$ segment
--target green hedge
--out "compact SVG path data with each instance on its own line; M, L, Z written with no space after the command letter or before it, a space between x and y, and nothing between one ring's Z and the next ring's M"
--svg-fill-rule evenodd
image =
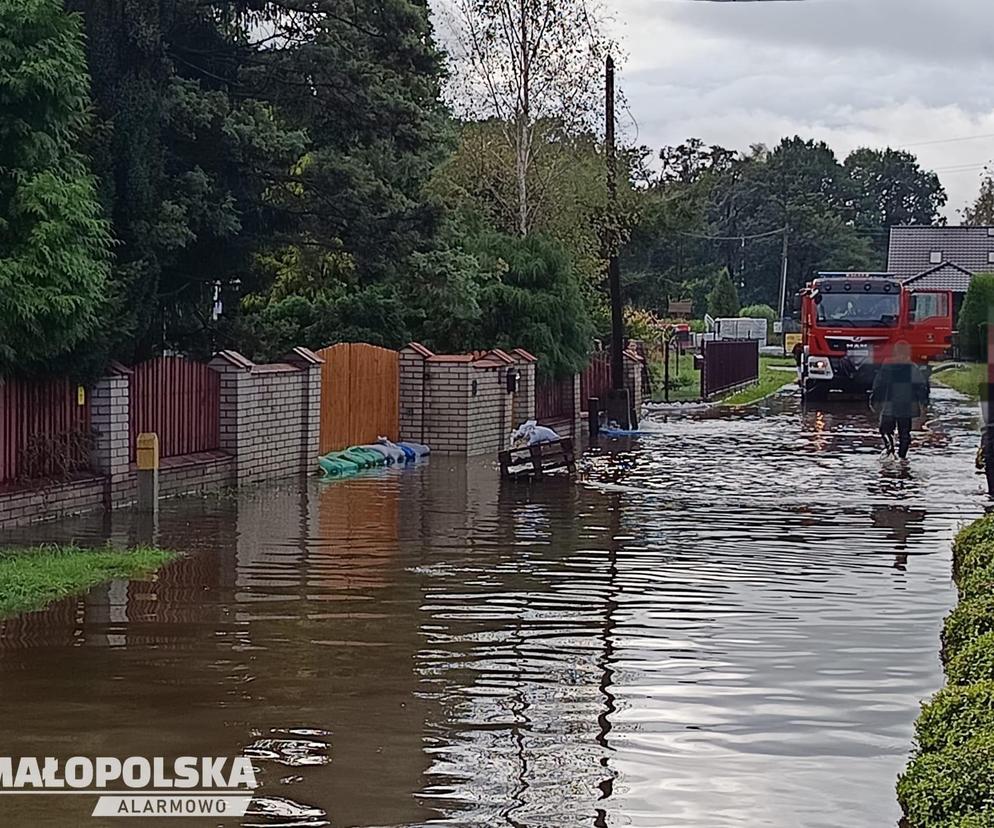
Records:
M989 681L965 686L946 687L924 706L916 724L916 741L921 752L931 752L960 746L981 733L989 732L994 736L994 682Z
M954 575L959 581L965 570L972 570L994 563L994 516L987 516L969 525L957 534L953 547Z
M959 579L959 595L961 600L972 599L994 594L994 564L974 568L969 566Z
M942 633L943 657L945 661L950 660L967 644L974 639L994 631L994 594L961 601L945 621Z
M994 813L994 734L987 733L975 737L960 746L933 752L922 753L915 757L898 783L898 796L911 828L947 828L968 815Z
M982 681L994 681L994 633L987 633L964 645L954 657L950 659L946 665L946 674L950 684L959 685L967 685Z
M954 575L959 591L960 602L946 620L942 634L943 657L948 685L924 706L916 724L917 753L898 782L898 798L905 814L907 828L994 828L994 516L988 516L969 525L956 536L953 548Z

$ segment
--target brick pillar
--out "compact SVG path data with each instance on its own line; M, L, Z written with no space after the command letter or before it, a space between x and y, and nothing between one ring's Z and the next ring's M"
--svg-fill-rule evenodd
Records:
M309 349L297 347L283 360L306 373L303 378L304 389L302 402L304 409L301 413L303 426L302 437L301 465L303 473L312 473L315 468L320 451L321 402L322 398L322 368L324 361Z
M519 373L518 389L514 397L513 418L515 427L527 421L535 418L536 396L536 375L537 361L535 357L521 349L517 349L510 354L515 359L516 367Z
M238 484L252 477L252 469L244 460L246 452L251 448L251 436L243 426L242 421L254 384L250 373L255 364L235 351L221 351L208 365L220 375L220 449L234 457L235 479Z
M426 410L428 406L426 380L427 369L426 360L434 355L431 351L418 343L411 343L399 352L399 439L425 443L427 429Z
M581 398L581 374L576 374L572 376L573 392L573 410L572 437L576 438L582 433L583 423L584 423L583 410L586 407L585 402Z
M130 405L129 382L130 371L122 368L96 382L91 391L91 425L95 436L92 457L93 469L106 478L105 505L108 510L129 500L128 484L130 480L131 449L130 440Z
M644 364L641 358L626 351L624 357L624 365L625 385L630 391L633 409L637 416L640 413L643 401L642 392L642 381Z

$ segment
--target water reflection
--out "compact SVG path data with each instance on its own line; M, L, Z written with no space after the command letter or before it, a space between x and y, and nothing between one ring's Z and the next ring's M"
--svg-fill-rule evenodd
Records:
M880 463L878 437L868 412L845 407L805 412L788 396L741 415L653 421L640 441L609 441L588 453L586 484L501 485L492 464L435 459L415 471L386 471L328 485L293 481L230 498L168 502L160 522L162 544L190 553L150 583L113 584L0 627L0 725L13 755L250 755L263 783L247 824L375 826L453 825L602 826L880 826L896 822L892 782L905 760L919 699L940 685L936 632L950 603L948 542L957 524L978 512L983 493L972 469L975 424L971 409L939 391L928 431L917 434L910 465ZM129 543L137 531L130 515L118 514L7 533L2 539ZM3 824L62 825L84 818L91 803L33 797L0 801Z

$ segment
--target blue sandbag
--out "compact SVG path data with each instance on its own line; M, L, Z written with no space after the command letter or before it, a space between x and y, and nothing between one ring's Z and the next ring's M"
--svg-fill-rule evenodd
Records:
M416 458L417 459L431 454L431 449L426 445L406 441L396 444L400 447L407 453L408 450L413 451Z
M627 430L603 427L599 430L601 435L611 437L636 436L642 436L646 433L638 430Z

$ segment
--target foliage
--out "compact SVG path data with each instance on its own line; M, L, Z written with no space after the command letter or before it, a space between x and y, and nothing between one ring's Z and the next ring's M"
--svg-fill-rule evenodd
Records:
M994 681L994 631L980 636L966 643L946 665L946 673L950 684L959 685L967 685L983 681Z
M953 546L954 577L958 580L973 570L987 566L994 562L994 515L987 515L963 528L956 536Z
M539 357L539 370L544 374L559 378L578 372L586 365L592 341L593 329L574 266L560 246L547 239L534 235L523 238L490 232L470 240L470 252L474 253L484 269L495 275L481 289L480 302L483 312L479 325L468 345L477 348L501 347L507 349L522 347Z
M557 124L564 134L579 132L592 125L600 108L604 61L612 46L604 31L604 10L596 0L452 0L452 16L454 82L449 89L451 101L458 114L468 121L488 121L500 127L495 134L503 153L512 159L516 232L526 236L533 228L533 165L541 160L550 124Z
M898 797L910 824L915 828L947 828L968 815L976 817L994 809L991 793L991 781L994 777L994 733L983 733L960 746L916 756L898 783Z
M631 301L663 312L666 299L692 297L698 312L702 311L716 270L727 267L745 302L779 306L783 237L782 228L786 227L788 246L788 294L796 293L818 270L875 270L884 267L889 227L903 223L929 224L941 221L939 210L947 199L934 173L923 171L913 156L898 150L857 150L841 163L825 143L788 137L771 149L758 145L744 155L694 139L661 151L662 170L649 178L642 194L641 220L624 250L624 265Z
M978 197L972 205L962 211L963 224L967 226L994 226L994 174L987 168L982 178Z
M0 144L4 151L0 166L0 375L14 371L37 372L84 343L96 328L108 286L110 236L97 199L95 182L79 146L87 127L88 83L79 17L64 12L58 0L0 0Z
M624 308L624 322L626 334L629 338L649 343L662 342L663 333L668 323L650 311L643 308L637 308L629 305Z
M978 735L987 732L994 734L994 680L966 686L953 686L945 688L923 707L915 726L917 743L921 752L939 751L951 747L958 747Z
M970 641L980 636L994 631L994 595L988 595L961 601L945 621L942 634L944 660L948 660L953 657Z
M905 150L860 148L852 152L845 160L844 166L852 187L853 224L869 236L877 261L886 261L889 238L886 228L902 225L930 225L940 220L941 210L949 200L935 172L922 170L915 156Z
M968 567L959 578L958 583L960 599L967 599L994 594L994 561L985 565Z
M982 361L987 361L987 327L994 312L994 274L978 274L972 279L959 315L958 326L960 333L962 350L968 357Z
M110 580L145 578L176 557L174 553L148 548L138 548L123 552L118 550L86 550L75 547L47 546L29 549L0 549L0 618L40 609L63 598L82 593L96 585Z
M720 272L708 296L708 313L714 318L733 318L738 316L740 306L737 290L726 268Z
M739 316L746 318L765 319L767 322L767 336L773 333L773 323L778 320L778 313L771 306L763 304L754 304L742 308L739 312Z

